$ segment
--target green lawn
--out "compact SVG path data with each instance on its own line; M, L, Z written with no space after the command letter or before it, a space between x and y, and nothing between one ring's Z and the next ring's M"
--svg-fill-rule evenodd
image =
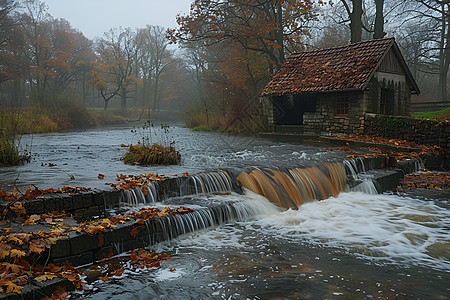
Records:
M430 112L420 112L412 113L412 116L419 118L432 119L443 117L447 116L447 120L449 118L450 114L450 107L448 108L443 110Z

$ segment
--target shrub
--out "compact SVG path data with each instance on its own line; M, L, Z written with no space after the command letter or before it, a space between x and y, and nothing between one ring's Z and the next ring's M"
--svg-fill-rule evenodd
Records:
M115 125L124 124L125 122L125 118L121 116L114 114L112 111L108 110L105 111L104 109L98 110L91 109L90 111L91 113L94 117L98 125Z
M212 129L204 125L200 125L200 126L195 127L191 130L196 131L201 131L208 132L212 131Z
M17 165L29 160L29 156L25 154L20 154L19 150L21 135L23 131L23 122L21 121L20 114L16 113L13 111L1 110L0 113L0 164L5 165Z
M179 164L181 160L181 156L179 152L175 150L174 146L163 146L159 144L154 144L150 146L140 145L131 145L128 149L127 153L123 156L123 161L128 164L147 165L166 165Z

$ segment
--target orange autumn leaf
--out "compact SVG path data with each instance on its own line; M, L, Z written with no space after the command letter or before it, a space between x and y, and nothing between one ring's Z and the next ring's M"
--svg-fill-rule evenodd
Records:
M104 180L105 175L103 174L98 174L98 179L102 180L103 178Z
M19 286L8 280L2 279L0 279L0 286L6 288L6 293L14 293L21 294L23 287Z
M106 282L112 281L113 279L106 276L102 276L98 277L98 279L103 281Z
M131 237L133 237L135 239L139 233L139 230L137 228L133 227L133 228L130 232Z
M124 270L124 269L123 265L122 267L112 272L111 275L119 277L123 274Z
M17 245L23 245L23 241L20 239L14 236L11 236L7 238L8 242L11 242Z
M35 225L36 223L37 222L33 219L29 218L22 224L23 226L30 225Z
M29 246L29 252L31 253L35 253L39 254L43 252L45 249L50 247L49 242L43 239L34 239L30 241Z
M21 216L26 214L25 206L24 208L22 202L15 202L14 205L10 206L10 210L14 212L17 216Z
M11 249L13 250L10 250L9 255L10 258L16 258L18 259L23 257L27 254L25 252L20 250L15 249Z
M52 294L51 299L56 300L64 300L68 299L70 293L66 291L63 287L59 286L58 286L54 293Z
M58 277L57 275L53 274L43 274L45 275L41 275L34 278L37 282L45 282L45 281L53 279Z

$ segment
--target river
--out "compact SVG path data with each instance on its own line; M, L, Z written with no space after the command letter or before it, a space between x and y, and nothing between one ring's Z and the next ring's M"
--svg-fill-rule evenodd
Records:
M169 253L170 258L157 269L133 271L127 270L121 278L108 282L94 282L89 291L74 294L74 298L88 299L361 299L448 299L450 292L450 213L449 208L435 201L388 194L375 194L347 191L334 198L306 203L297 210L281 210L270 204L265 198L247 191L244 195L233 194L229 195L202 196L203 201L257 201L264 209L261 214L250 219L183 236L170 242L154 246L152 250ZM174 141L183 158L180 166L159 166L145 167L125 165L120 159L125 151L121 144L135 143L142 138L142 130L130 127L101 128L84 131L56 133L23 137L22 146L32 150L33 160L27 165L0 169L0 189L12 190L15 186L22 190L33 184L41 188L69 185L106 189L105 182L114 182L117 173L128 174L155 173L173 175L185 172L193 173L221 168L233 168L244 169L256 166L308 166L327 161L343 160L347 154L337 151L328 151L327 145L282 143L264 139L195 131L175 126L166 131L156 128L152 133L152 141ZM96 178L100 173L106 175L103 180Z

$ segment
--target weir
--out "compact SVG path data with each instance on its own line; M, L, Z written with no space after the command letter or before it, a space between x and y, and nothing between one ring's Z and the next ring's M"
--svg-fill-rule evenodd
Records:
M400 164L388 157L360 157L339 162L328 162L309 167L299 167L271 169L267 168L255 168L250 170L237 172L238 175L226 170L199 173L194 175L168 179L164 181L149 183L144 193L141 189L125 191L123 195L123 201L132 205L147 204L164 201L176 197L214 195L236 193L243 194L242 186L248 190L265 197L274 204L284 209L296 209L305 202L325 199L338 196L340 192L351 190L360 191L371 194L377 193L383 190L377 181L373 180L374 176L372 170L395 166L401 168L403 173L416 172L423 167L419 160L408 160Z
M240 185L231 173L225 170L217 170L219 171L204 172L189 176L185 176L176 178L170 178L163 181L153 181L147 184L147 186L142 189L138 188L124 191L122 202L135 206L136 205L144 205L163 201L175 197L182 197L192 195L206 195L229 194L233 192L242 194L242 190Z
M74 209L82 204L92 203L93 207L84 207L79 210L89 212L92 208L99 208L102 202L104 214L108 215L108 209L119 205L124 202L130 205L144 206L149 204L163 206L191 206L195 211L184 214L178 214L147 220L136 237L129 234L137 226L133 220L114 228L106 231L103 245L100 249L98 237L86 234L76 235L59 241L51 248L50 261L55 262L69 260L76 266L92 263L99 259L105 252L112 248L114 254L170 240L187 233L218 226L235 221L246 221L256 217L276 215L284 209L296 209L303 203L337 196L340 192L354 190L373 194L378 192L373 172L381 173L381 177L395 188L399 181L401 174L416 170L421 165L412 160L395 166L403 168L394 170L383 169L391 166L388 159L366 158L337 162L324 163L309 167L277 168L279 169L257 168L238 172L234 169L208 172L150 183L143 189L138 189L104 192L95 191L90 193L56 196L54 209L61 211L69 202ZM37 214L36 209L42 209L42 199L37 199L26 206L27 215ZM45 198L46 205L53 203L52 198ZM92 209L94 213L100 210ZM64 201L58 205L57 201Z

